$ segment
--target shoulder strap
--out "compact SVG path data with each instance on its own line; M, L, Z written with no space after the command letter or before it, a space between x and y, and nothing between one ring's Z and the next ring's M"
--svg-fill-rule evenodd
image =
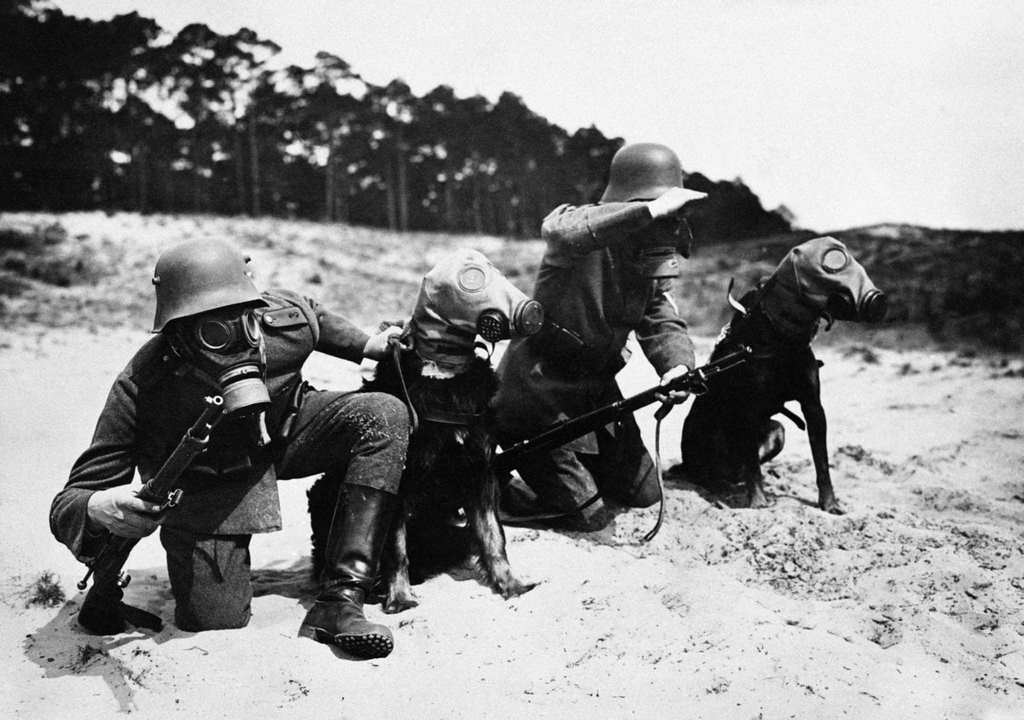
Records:
M270 303L268 307L256 309L262 321L268 328L281 329L306 325L309 329L315 346L319 339L320 329L314 308L311 303L295 293L283 290L272 290L263 293L263 297Z

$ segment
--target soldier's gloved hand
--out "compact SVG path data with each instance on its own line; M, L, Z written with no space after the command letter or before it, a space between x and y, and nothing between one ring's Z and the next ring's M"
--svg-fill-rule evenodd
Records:
M687 390L673 390L662 393L656 393L656 398L663 403L680 404L686 401L690 394ZM667 386L672 380L685 374L691 369L686 366L681 364L670 369L663 374L660 380L660 386Z
M158 504L144 501L135 496L136 490L125 485L94 492L88 500L87 512L90 523L93 527L101 527L115 535L131 538L140 538L150 534L157 528L158 523L154 515L161 508Z
M705 193L695 191L684 188L672 188L653 200L648 202L647 206L652 218L656 220L675 214L688 202L706 197Z
M399 336L404 331L401 326L393 325L389 325L369 338L364 347L363 356L373 360L379 360L385 357L389 349L389 342L391 338Z

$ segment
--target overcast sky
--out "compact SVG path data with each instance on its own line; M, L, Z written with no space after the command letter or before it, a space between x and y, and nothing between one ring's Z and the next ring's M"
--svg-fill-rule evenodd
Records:
M245 25L282 46L285 60L309 67L318 49L338 54L369 81L382 84L399 76L419 95L440 84L450 84L459 95L482 94L494 101L504 89L519 94L534 111L571 131L594 124L608 136L667 143L679 153L686 171L701 171L715 179L742 177L770 208L784 202L802 226L825 230L884 222L906 222L941 227L1024 228L1024 3L1017 0L969 2L814 0L560 1L520 0L516 2L270 0L56 0L68 14L102 18L136 10L173 32L189 22L202 22L225 34Z

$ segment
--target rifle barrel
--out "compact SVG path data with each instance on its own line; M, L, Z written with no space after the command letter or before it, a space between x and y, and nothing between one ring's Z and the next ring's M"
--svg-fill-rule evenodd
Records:
M538 435L521 441L494 456L492 466L498 474L514 469L522 457L528 454L557 447L606 425L624 415L657 401L659 395L675 390L691 390L704 384L707 380L742 364L750 357L751 349L742 345L741 348L718 359L710 362L672 380L666 385L657 385L629 397L618 400L574 418L562 421L542 431Z

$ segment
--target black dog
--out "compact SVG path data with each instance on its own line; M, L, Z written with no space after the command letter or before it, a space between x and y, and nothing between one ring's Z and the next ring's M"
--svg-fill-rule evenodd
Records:
M488 359L474 358L466 370L450 378L424 377L421 373L423 362L414 352L402 350L400 354L402 377L393 354L379 363L373 380L363 385L365 390L386 392L411 401L418 414L418 427L412 435L401 486L401 508L394 521L381 565L384 582L384 613L396 613L418 605L411 589L410 569L415 577L471 559L476 561L487 584L506 599L526 592L535 585L521 582L512 574L505 548L505 535L497 517L498 483L489 466L495 445L488 428L487 407L497 388L497 379ZM313 573L318 576L323 564L323 547L330 521L328 509L333 507L329 494L337 492L337 479L324 475L308 492L313 531ZM408 390L408 399L403 390L403 381Z
M797 400L805 419L816 475L819 508L834 514L842 514L830 479L826 438L827 421L820 397L819 364L810 345L822 319L876 322L883 318L887 307L884 294L877 289L843 244L830 236L811 240L792 249L767 281L737 302L730 296L730 302L737 311L713 350L712 360L737 349L741 344L751 347L754 353L744 367L711 383L708 392L696 398L684 424L681 444L684 470L696 483L720 492L733 484L745 484L750 508L767 506L760 465L782 451L785 438L783 426L771 417L782 412L803 428L800 418L783 406L786 401Z

